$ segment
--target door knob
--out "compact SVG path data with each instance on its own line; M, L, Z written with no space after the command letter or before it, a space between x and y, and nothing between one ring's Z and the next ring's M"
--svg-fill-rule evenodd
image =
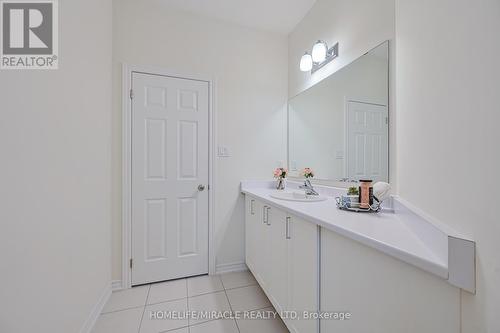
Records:
M201 184L199 185L198 186L198 191L201 191L199 192L204 191L205 187L205 186Z

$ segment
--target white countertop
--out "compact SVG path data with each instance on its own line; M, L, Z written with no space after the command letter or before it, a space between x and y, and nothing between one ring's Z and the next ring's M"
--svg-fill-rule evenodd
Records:
M242 182L242 193L254 197L268 204L284 210L303 219L319 225L327 229L359 242L448 280L448 236L441 231L428 225L419 226L420 221L409 221L408 214L398 214L389 209L378 213L355 213L338 209L333 196L335 192L340 193L340 189L332 190L326 201L318 202L293 202L273 198L269 195L276 190L270 187L268 182L248 182Z

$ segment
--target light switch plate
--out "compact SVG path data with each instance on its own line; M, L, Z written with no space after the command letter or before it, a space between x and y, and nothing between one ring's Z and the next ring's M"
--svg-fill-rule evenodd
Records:
M226 146L221 146L221 144L218 148L217 153L218 157L229 157L231 156L229 148Z

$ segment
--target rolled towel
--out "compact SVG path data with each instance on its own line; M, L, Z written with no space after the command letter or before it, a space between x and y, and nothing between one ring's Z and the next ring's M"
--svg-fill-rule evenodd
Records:
M389 184L385 182L378 182L373 185L373 194L376 199L380 202L384 201L386 199L390 196L390 192L391 188L390 184Z

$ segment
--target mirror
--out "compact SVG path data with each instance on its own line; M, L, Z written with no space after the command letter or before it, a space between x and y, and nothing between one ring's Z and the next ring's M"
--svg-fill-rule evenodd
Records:
M314 180L340 181L347 182L368 179L388 182L388 138L389 64L388 59L389 49L388 40L307 90L289 100L288 111L288 166L291 177L301 177L301 170L307 167L314 169Z

